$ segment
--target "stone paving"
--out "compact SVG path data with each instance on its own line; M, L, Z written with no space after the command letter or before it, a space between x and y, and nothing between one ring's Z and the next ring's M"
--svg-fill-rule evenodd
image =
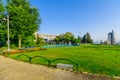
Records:
M8 58L1 56L0 57L0 80L115 80L110 77L101 76L87 75L89 74L76 73L72 72L59 69L55 69L49 68L45 66L31 64L26 62L18 61Z

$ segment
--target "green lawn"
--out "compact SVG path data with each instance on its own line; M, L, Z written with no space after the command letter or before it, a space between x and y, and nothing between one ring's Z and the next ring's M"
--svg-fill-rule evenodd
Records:
M91 73L107 75L114 76L120 76L120 46L115 46L99 45L81 45L81 46L65 47L49 48L46 50L45 51L33 52L23 53L25 54L32 57L33 56L42 56L47 58L48 59L53 60L59 58L63 58L71 60L79 63L79 70L83 72L87 72ZM10 55L11 58L17 59L21 59L25 61L29 61L28 60L26 57L16 58L18 57L16 56L20 54L14 54L16 55ZM41 62L43 64L47 64L45 63L47 62L42 59L36 59L31 62L35 63L37 62L37 63Z

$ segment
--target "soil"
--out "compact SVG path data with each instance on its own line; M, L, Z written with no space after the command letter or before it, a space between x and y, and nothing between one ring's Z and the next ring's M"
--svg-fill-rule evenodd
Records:
M56 68L56 69L49 68L45 66L40 65L36 65L32 64L26 62L18 61L8 58L1 56L0 57L0 80L120 80L120 79L114 79L111 77L102 76L98 75L91 75L93 74L89 75L91 74L77 73L68 71L59 69Z

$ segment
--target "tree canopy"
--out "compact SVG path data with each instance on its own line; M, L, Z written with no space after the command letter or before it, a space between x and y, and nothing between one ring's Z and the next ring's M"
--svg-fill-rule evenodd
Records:
M29 36L36 32L39 28L39 26L41 22L40 16L37 8L32 6L29 1L30 0L7 0L6 5L7 6L4 6L6 10L4 11L4 15L9 15L10 25L10 38L14 40L14 39L18 40L18 46L21 47L21 42L24 38L25 37ZM1 6L0 8L2 8Z
M5 26L6 22L1 19L4 17L5 8L1 0L0 1L0 46L1 46L5 45L6 41L6 33L7 35L6 24Z
M90 34L87 32L83 37L81 41L83 43L92 43L93 39L92 41Z
M57 44L75 44L80 43L80 40L74 37L74 35L70 32L66 32L65 34L61 34L57 36L54 40Z

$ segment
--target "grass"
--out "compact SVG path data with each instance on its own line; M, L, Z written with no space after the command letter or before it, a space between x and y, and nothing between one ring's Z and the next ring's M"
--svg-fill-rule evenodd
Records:
M42 56L47 58L48 59L53 60L59 58L63 58L68 59L73 61L77 61L79 64L79 70L83 72L87 72L95 74L99 74L113 76L120 76L120 46L115 46L99 45L81 45L81 46L65 47L49 48L48 50L36 52L32 52L24 53L25 54L32 57L33 56ZM46 61L43 60L38 58L39 59L35 59L31 62L36 63L46 64ZM17 56L18 55L20 54L16 54L14 55L10 55L11 58L18 59ZM21 59L25 61L27 61L29 60L25 57L20 56L22 57L18 58Z

